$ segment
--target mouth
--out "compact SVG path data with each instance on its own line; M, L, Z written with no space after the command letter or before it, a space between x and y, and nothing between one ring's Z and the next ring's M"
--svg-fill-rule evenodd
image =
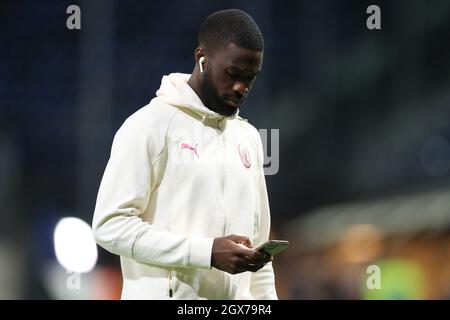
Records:
M237 100L233 99L226 99L227 104L232 107L235 108L237 108L241 105L244 100L244 99Z

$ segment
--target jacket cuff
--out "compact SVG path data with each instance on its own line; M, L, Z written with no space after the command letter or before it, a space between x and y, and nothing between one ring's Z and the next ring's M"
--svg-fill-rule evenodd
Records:
M206 269L211 269L211 263L212 249L214 238L203 238L193 237L190 242L189 263L190 267Z

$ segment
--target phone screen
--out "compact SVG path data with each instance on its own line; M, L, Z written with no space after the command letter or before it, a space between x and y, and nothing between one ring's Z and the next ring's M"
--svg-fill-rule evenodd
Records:
M269 240L269 241L260 246L255 250L260 251L264 251L268 253L273 256L285 250L289 245L289 241L281 240Z

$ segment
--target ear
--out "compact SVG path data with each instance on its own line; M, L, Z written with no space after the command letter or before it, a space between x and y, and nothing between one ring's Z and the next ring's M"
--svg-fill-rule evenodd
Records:
M203 56L203 64L202 66L204 71L207 68L208 58L204 49L205 48L199 47L195 50L194 56L196 64L199 65L199 69L200 67L200 60Z

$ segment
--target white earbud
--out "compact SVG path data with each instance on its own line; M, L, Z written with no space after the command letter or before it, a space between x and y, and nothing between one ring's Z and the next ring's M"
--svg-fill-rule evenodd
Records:
M203 71L203 67L204 57L202 56L199 60L199 64L200 72L203 73L204 69Z

